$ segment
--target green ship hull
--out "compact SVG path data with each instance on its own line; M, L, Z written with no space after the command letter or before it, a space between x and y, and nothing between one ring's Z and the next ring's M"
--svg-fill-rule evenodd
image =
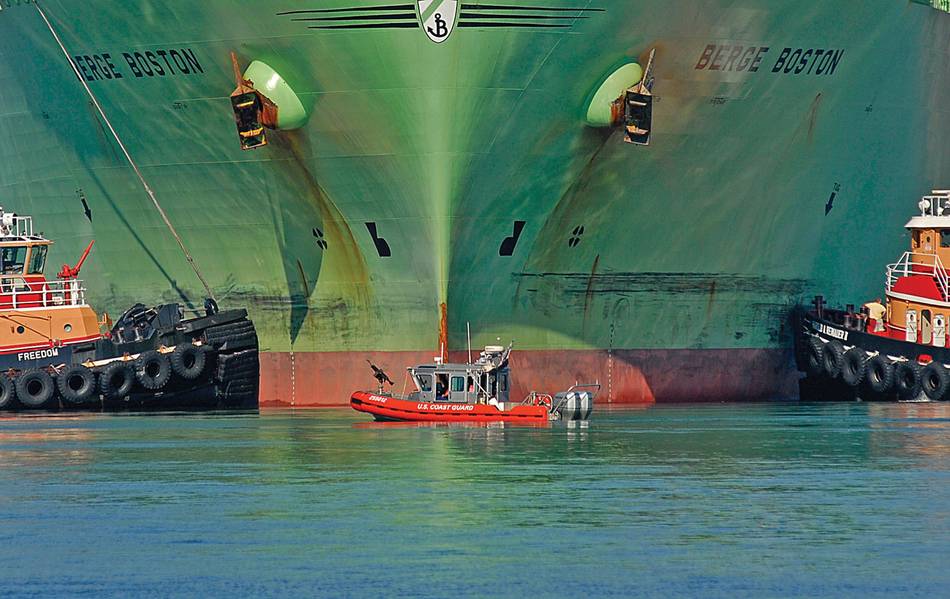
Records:
M653 1L629 0L462 3L436 0L442 25L422 6L361 0L169 3L51 0L40 3L57 34L224 306L247 306L261 337L263 405L346 404L351 390L371 384L367 357L392 372L437 354L444 336L451 352L465 351L467 324L474 347L512 340L515 393L598 379L605 387L600 401L629 402L777 398L797 393L788 318L791 308L820 292L833 303L861 302L880 294L882 266L906 246L898 228L921 194L950 181L950 16L939 4L897 1ZM202 306L204 292L33 2L2 0L0 23L0 202L6 209L31 214L56 244L52 257L68 263L93 238L96 248L83 273L92 305L114 312L141 298ZM242 64L265 62L291 86L306 113L300 128L267 132L268 146L242 151L229 98L235 86L231 51ZM595 90L621 64L640 62L655 47L653 129L648 147L624 143L621 129L591 127L584 121Z

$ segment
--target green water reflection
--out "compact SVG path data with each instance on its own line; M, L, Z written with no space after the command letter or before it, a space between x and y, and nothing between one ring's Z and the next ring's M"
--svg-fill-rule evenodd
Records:
M474 427L374 425L347 409L238 415L111 415L0 419L0 589L4 595L121 594L231 595L236 594L413 595L515 595L612 594L754 596L942 594L950 581L943 566L949 556L950 404L762 404L664 407L598 413L589 426L528 428L495 425Z

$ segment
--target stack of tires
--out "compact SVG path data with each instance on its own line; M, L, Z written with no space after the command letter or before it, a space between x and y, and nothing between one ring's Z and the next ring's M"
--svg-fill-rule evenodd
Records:
M210 327L204 332L204 341L218 350L218 358L214 376L216 391L219 399L226 407L239 408L256 408L258 404L259 376L258 340L253 323L246 319L241 321Z
M858 388L877 396L884 396L894 393L902 400L912 400L918 398L922 392L930 399L936 401L950 398L950 370L943 364L932 361L924 366L914 359L894 358L878 353L870 354L856 345L847 349L837 340L823 341L816 337L810 337L805 348L804 365L806 373L811 377L838 380L853 388Z
M182 343L169 352L149 350L142 353L134 360L117 360L96 368L90 368L81 363L56 367L29 369L12 375L0 373L0 410L19 408L33 410L46 410L59 408L86 408L100 405L100 401L115 401L123 399L134 393L162 394L173 380L181 387L208 374L210 350L208 346Z

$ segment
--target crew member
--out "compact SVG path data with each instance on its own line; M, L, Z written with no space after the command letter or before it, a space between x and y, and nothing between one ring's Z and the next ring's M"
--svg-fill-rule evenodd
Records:
M867 309L868 319L874 321L874 332L882 332L885 330L884 323L884 316L886 312L886 308L881 302L881 298L876 298L874 301L866 303L863 307Z

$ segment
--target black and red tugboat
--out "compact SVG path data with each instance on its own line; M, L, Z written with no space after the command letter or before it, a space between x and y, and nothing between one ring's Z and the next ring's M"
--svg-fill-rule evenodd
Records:
M107 316L100 319L85 299L85 289L78 273L93 246L91 242L75 267L64 265L54 281L44 277L48 249L53 242L34 232L31 218L0 211L0 410L115 409L255 409L258 404L259 365L257 335L244 309L220 310L212 299L205 302L205 316L185 319L180 304L164 304L149 308L142 304L131 306L112 326Z
M950 277L945 267L950 260L950 190L936 190L919 201L920 212L905 225L911 232L911 248L896 262L887 266L885 300L870 301L857 310L850 304L843 310L826 308L822 296L815 298L813 308L803 312L796 342L796 353L799 369L808 375L801 383L802 398L850 397L863 399L950 400L950 350L947 327L950 316Z

